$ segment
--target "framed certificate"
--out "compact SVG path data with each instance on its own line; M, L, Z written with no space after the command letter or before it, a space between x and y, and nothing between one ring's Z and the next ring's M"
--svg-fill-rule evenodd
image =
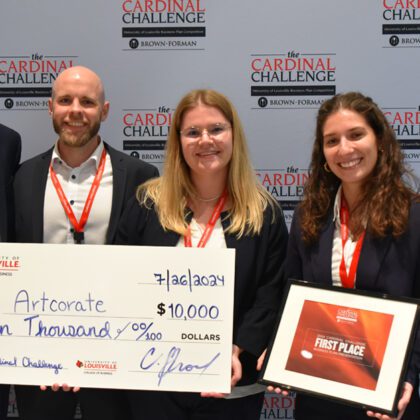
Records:
M327 286L290 279L285 295L277 328L270 345L260 379L261 383L277 386L283 389L290 389L392 415L396 414L401 388L417 326L419 309L417 300L392 297L363 291Z

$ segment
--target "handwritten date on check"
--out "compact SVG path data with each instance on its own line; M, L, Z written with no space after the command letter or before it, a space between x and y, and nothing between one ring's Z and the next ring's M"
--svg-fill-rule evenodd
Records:
M230 392L235 251L231 249L215 249L90 245L12 244L0 243L0 382L33 385L59 383L67 383L73 386L199 392Z

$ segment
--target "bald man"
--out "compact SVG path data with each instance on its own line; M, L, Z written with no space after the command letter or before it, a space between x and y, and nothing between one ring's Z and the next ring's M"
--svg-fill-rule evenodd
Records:
M98 75L86 67L77 66L66 70L56 78L49 103L49 109L54 129L58 136L56 143L50 150L23 163L16 175L14 186L16 211L16 238L18 242L76 244L112 244L115 239L118 223L127 201L135 192L137 186L149 179L158 175L157 169L153 166L115 150L100 139L99 132L101 123L106 120L109 112L109 102L105 100L104 88ZM26 387L18 386L17 391L18 408L21 420L69 420L73 418L78 396L84 420L118 420L127 418L123 411L123 392L113 390L83 389L78 393L51 390L41 391L36 387ZM84 210L88 196L93 202L90 212ZM100 186L93 195L95 184Z

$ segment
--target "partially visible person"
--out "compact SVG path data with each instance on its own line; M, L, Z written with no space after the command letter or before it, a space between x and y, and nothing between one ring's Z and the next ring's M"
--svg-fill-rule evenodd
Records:
M309 178L306 185L303 200L295 212L291 228L286 264L286 276L312 282L384 293L397 297L420 297L420 210L419 197L404 182L403 178L407 173L401 152L394 133L384 115L372 99L359 93L350 92L338 95L324 102L318 112L315 141L313 147ZM387 415L370 412L326 400L298 394L296 401L295 420L329 419L333 420L377 418L390 419ZM399 412L398 419L420 420L420 405L418 393L412 391L419 387L420 347L420 336L418 332L398 406Z
M18 167L21 154L21 137L17 132L1 124L0 125L0 241L4 242L12 240L14 235L13 231L14 227L13 192L13 177Z
M109 110L109 102L105 100L103 84L98 75L86 67L78 66L63 71L56 79L49 102L49 111L58 140L51 149L23 163L16 175L14 186L16 205L16 238L18 242L69 244L112 244L115 240L118 224L127 201L135 192L137 186L147 180L158 175L157 168L116 150L103 142L98 133L102 121L106 120ZM19 414L22 420L73 420L78 397L84 420L119 420L126 417L123 391L100 389L82 389L79 393L49 390L43 391L33 386L17 386L16 391ZM85 204L93 201L91 209Z
M17 132L1 124L0 125L0 242L8 242L14 240L14 216L13 193L13 177L18 167L21 154L21 137ZM9 399L9 385L0 385L0 420L6 419L7 415Z
M256 367L257 359L266 347L276 320L276 314L281 291L282 268L286 252L288 234L281 208L258 182L249 158L245 137L239 118L231 102L223 95L212 90L194 90L182 98L174 114L168 140L163 175L159 178L148 182L139 188L136 199L131 200L122 219L117 242L123 244L154 246L236 248L233 339L232 348L232 392L223 399L221 395L178 392L143 392L129 391L128 396L134 419L219 419L259 419L265 389L256 383L257 375Z

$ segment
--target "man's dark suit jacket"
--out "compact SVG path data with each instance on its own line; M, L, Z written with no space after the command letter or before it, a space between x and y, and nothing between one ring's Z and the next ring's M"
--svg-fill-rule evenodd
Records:
M54 419L57 411L61 412L61 419L70 419L74 418L75 396L79 397L84 418L91 419L99 418L105 420L114 419L125 416L122 411L127 403L121 400L123 393L120 391L83 388L78 394L61 392L41 391L36 387L26 387L20 386L16 388L18 408L25 418L41 420ZM26 243L43 243L44 215L44 201L49 169L53 148L49 150L23 163L16 174L14 185L16 216L16 241ZM158 171L154 166L129 156L114 149L105 143L105 147L110 156L113 172L113 188L111 213L106 240L107 245L114 243L120 218L127 202L135 193L137 186L149 179L158 176ZM54 407L48 412L48 407Z
M393 238L390 234L383 238L373 237L368 231L365 236L356 273L356 289L385 293L397 297L411 297L420 298L420 203L413 203L410 210L409 221L406 232L398 238ZM299 221L298 211L296 211L291 227L286 262L286 274L288 278L301 279L311 282L332 285L331 263L332 255L333 237L335 225L333 220L332 211L320 234L318 241L313 246L306 246L303 242ZM406 378L414 387L412 402L417 408L419 403L418 390L420 362L420 334L418 333ZM296 403L296 413L306 407L308 411L297 418L310 419L317 403L316 399L302 396ZM324 400L318 400L320 406L329 416L333 416L334 410L334 404ZM341 418L356 418L354 413L342 416L347 414L341 410ZM420 414L417 410L417 417L412 418L420 418ZM368 417L362 412L363 419ZM403 419L412 417L407 415Z
M27 243L43 243L44 215L44 201L49 169L53 148L35 157L22 164L16 175L14 184L16 215L16 241ZM149 179L158 176L158 170L153 166L140 160L136 159L114 149L105 143L106 149L110 156L113 172L113 191L111 215L106 239L106 243L110 245L114 242L120 218L127 201L135 192L137 186Z
M21 151L21 137L17 132L1 124L0 125L0 237L3 242L12 239L13 217L13 205L12 186L13 176L17 170L20 159Z

